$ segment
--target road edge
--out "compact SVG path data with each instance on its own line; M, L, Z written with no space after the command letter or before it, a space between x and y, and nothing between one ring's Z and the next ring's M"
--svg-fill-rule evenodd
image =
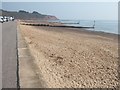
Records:
M19 61L18 48L18 30L20 29L18 23L19 22L16 22L17 26L16 37L16 42L17 40L16 44L17 56L17 73L16 71L17 75L17 90L20 90L20 85L19 72Z

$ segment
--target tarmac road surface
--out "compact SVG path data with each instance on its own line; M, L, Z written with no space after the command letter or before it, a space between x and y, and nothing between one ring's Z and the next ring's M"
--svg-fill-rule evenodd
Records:
M2 89L2 24L0 22L0 89Z
M18 80L17 75L17 24L15 20L14 22L12 21L8 22L4 22L2 25L2 88L17 88L17 78Z

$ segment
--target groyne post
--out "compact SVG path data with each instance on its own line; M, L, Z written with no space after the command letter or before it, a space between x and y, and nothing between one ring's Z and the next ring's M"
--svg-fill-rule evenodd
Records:
M94 21L93 28L95 28L95 19Z

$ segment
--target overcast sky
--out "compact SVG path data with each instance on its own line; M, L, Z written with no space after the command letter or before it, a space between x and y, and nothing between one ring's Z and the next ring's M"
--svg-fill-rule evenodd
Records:
M94 20L92 19L97 20L95 19L100 20L117 20L118 16L118 3L116 2L33 2L35 3L31 2L3 2L2 5L2 9L13 11L24 10L31 12L34 11L38 11L40 13L45 14L54 15L60 19L79 19Z

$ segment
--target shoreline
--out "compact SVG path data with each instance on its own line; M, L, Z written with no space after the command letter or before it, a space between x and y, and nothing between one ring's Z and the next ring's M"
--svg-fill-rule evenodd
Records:
M64 33L65 32L77 33L82 34L89 35L93 36L92 35L96 36L100 37L98 36L112 39L113 42L118 42L118 39L119 35L111 33L102 32L98 31L93 31L87 30L84 28L79 28L81 29L75 28L71 28L57 27L48 27L44 26L46 27L42 26L32 26L38 29L42 28L43 29L47 29L47 31L51 31L60 32Z
M47 21L43 21L42 23L41 21L36 22L36 21L30 20L30 21L28 20L28 21L23 21L24 23L21 24L27 24L31 26L34 26L34 27L46 27L46 28L49 28L50 27L50 28L61 28L62 29L68 30L69 29L69 31L78 32L78 33L86 33L86 34L92 34L92 35L100 35L100 36L104 36L104 37L111 37L111 38L116 38L117 37L120 36L120 34L117 34L118 33L104 32L104 31L87 30L87 28L93 28L93 27L87 27L87 28L81 27L81 28L78 27L78 28L74 28L74 27L71 28L71 27L68 27L65 24L62 24L58 22L57 23L55 22L55 23L54 22L47 22ZM41 26L39 24L43 24L43 26ZM44 26L44 24L47 24L46 26ZM58 26L58 27L53 27L53 26ZM59 27L59 26L63 26L63 27ZM66 26L65 28L64 26ZM73 30L70 30L73 29ZM52 26L52 27L51 27Z
M45 26L47 26L47 27L52 26L53 27L53 26L56 26L55 28L57 27L57 28L73 28L73 29L83 29L89 32L92 32L97 34L97 33L101 33L101 34L110 34L110 35L117 35L120 36L120 34L117 32L115 33L114 32L109 32L109 31L92 30L92 28L95 29L95 27L94 26L92 27L92 26L84 27L84 26L74 26L74 25L68 25L63 23L60 23L60 22L49 22L49 21L34 21L34 20L27 20L22 22L26 22L24 24L27 24L28 23L28 24L33 24L31 26L43 26L44 27L44 25L40 25L40 24L48 24L48 25L45 25ZM89 30L90 28L91 30ZM96 33L96 32L98 32ZM99 20L98 21L99 21ZM110 20L111 21L111 20ZM58 27L57 26L58 26ZM60 26L60 27L59 26Z

